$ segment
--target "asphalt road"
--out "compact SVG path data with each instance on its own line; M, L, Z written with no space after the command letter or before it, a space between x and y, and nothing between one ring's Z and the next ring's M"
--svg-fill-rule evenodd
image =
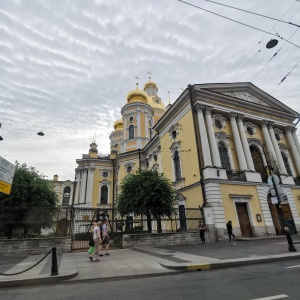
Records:
M175 300L179 299L190 300L196 299L225 300L284 299L300 299L300 260L291 260L282 262L216 270L194 272L178 273L173 275L153 277L146 277L124 280L101 281L97 280L89 281L63 283L54 285L33 286L29 287L9 288L1 288L0 295L1 300L51 299L107 299L154 300Z

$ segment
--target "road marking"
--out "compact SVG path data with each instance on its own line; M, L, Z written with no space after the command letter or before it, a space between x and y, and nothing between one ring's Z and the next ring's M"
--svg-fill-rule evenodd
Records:
M296 266L285 267L288 268L295 268L300 267L300 265L296 265Z
M251 299L254 300L271 300L285 298L290 297L287 295L282 294L280 295L273 296L261 298Z

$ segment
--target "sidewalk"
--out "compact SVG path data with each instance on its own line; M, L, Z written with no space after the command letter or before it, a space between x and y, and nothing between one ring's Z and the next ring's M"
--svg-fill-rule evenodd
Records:
M58 256L59 276L50 276L51 270L51 254L37 266L23 274L14 276L0 276L0 287L39 284L63 281L71 282L73 281L103 279L107 280L155 275L160 275L192 270L201 270L217 268L232 267L249 264L254 264L296 258L300 258L300 252L288 252L288 245L285 237L275 237L277 238L259 239L258 238L237 240L237 246L230 246L227 241L179 246L152 248L154 247L143 248L110 250L110 256L104 256L100 258L100 262L91 262L88 258L88 254L83 252L75 253L65 253ZM2 257L0 260L0 271L7 274L21 271L31 266L44 256L42 255L34 255L23 258L6 258ZM300 251L300 236L293 236L296 249Z

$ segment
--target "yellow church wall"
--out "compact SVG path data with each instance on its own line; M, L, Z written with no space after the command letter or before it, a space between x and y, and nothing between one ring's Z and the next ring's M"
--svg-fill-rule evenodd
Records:
M298 213L299 217L300 215L300 189L298 188L293 189L295 188L291 189L294 200Z
M248 202L249 206L249 210L248 212L250 221L252 221L252 225L259 227L265 226L264 219L262 218L262 222L257 222L255 215L259 214L262 216L262 212L259 201L257 191L255 186L246 186L236 185L224 184L220 184L220 188L222 196L222 201L224 209L225 219L226 221L231 220L234 228L238 226L238 217L236 211L235 203L234 199L230 197L230 194L235 195L247 196L252 195Z
M170 140L169 132L167 132L162 136L160 141L161 145L161 149L162 171L172 182L175 180L174 173L172 165L172 157L170 148L174 142L180 141L180 157L182 176L184 179L184 186L188 186L200 181L199 167L195 137L193 128L193 122L192 113L190 110L176 123L180 124L178 133L175 141Z
M199 208L199 204L201 207L203 203L203 198L200 184L198 185L193 187L189 189L181 191L180 193L185 197L186 197L186 205L184 205L188 208Z

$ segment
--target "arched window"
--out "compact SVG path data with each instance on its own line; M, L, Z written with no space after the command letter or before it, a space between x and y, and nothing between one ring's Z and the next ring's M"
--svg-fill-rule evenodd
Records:
M268 176L267 172L265 168L262 156L260 151L255 145L251 145L250 148L251 155L252 157L255 170L260 173L262 178L263 182L267 182Z
M289 163L288 158L285 153L281 152L282 157L284 162L285 167L288 174L288 175L293 176L293 174Z
M101 193L100 204L107 204L108 202L108 187L105 185L104 184L101 188Z
M228 152L227 149L223 143L219 142L218 145L219 152L222 168L226 169L226 171L230 171L231 170L231 166L230 161L228 156Z
M69 205L69 203L71 190L72 189L68 186L64 188L63 195L62 205Z
M130 125L129 128L129 139L133 139L134 137L134 125Z
M181 170L180 163L179 152L177 151L175 151L174 156L174 163L175 177L175 181L177 181L181 179Z

